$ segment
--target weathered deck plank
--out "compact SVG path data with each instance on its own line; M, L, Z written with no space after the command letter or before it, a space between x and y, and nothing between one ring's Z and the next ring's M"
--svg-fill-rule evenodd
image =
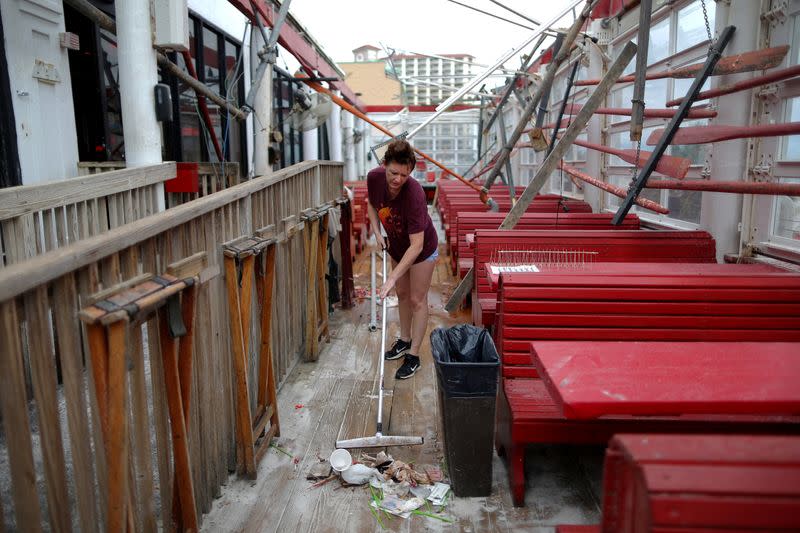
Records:
M205 531L313 531L317 532L442 531L549 531L559 523L598 523L600 514L595 501L602 457L602 449L558 449L554 447L533 448L529 453L529 506L524 508L513 508L504 463L495 455L492 495L485 498L454 498L443 512L456 522L452 524L416 515L407 520L382 518L384 531L369 510L369 491L364 487L346 488L337 479L314 489L304 476L319 454L325 458L333 450L334 440L374 435L375 429L378 359L380 332L369 332L369 298L356 298L353 310L338 310L330 316L331 343L323 345L317 363L299 363L283 384L277 398L281 420L281 438L276 442L299 460L296 469L291 458L272 449L260 465L256 484L233 477L202 523ZM392 393L385 397L384 425L386 435L421 435L426 439L423 446L396 447L389 450L395 458L416 464L444 465L444 443L440 420L436 376L429 342L426 338L421 350L422 368L412 379L395 382L394 374L401 360L386 363L386 388ZM429 301L430 313L428 336L433 328L450 326L469 321L469 309L450 316L442 308L456 284L447 269L447 257L441 257L435 271ZM369 295L369 252L360 254L353 268L357 294ZM396 307L388 310L387 345L392 343L398 332ZM360 451L351 450L357 460Z

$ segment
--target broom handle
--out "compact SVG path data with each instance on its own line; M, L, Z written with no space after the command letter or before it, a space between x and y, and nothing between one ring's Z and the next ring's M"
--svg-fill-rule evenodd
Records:
M382 310L381 323L381 349L379 355L380 362L379 365L380 370L379 375L379 387L377 420L376 437L382 436L382 417L383 401L384 379L384 357L386 346L386 298L381 298ZM382 284L384 284L386 279L386 249L384 248L382 254Z

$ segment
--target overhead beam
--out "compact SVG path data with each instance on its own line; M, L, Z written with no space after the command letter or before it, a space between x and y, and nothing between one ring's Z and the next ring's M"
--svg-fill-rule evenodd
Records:
M330 58L304 36L304 31L290 13L281 28L278 43L291 53L307 71L309 75L317 74L321 77L341 79L341 73ZM259 14L268 26L273 27L279 12L275 5L270 0L252 0ZM352 90L342 80L329 82L333 88L340 91L344 98L357 108L363 111L364 105ZM230 0L228 1L254 23L256 23L250 0Z

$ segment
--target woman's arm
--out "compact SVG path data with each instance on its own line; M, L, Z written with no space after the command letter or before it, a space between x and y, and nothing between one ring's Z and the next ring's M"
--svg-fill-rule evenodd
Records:
M382 286L380 290L380 295L381 299L385 298L394 287L396 282L413 264L416 259L422 251L424 246L424 232L409 234L410 245L399 263L394 267Z
M376 239L376 241L380 249L382 250L386 248L386 244L381 234L380 227L380 221L376 210L367 199L368 214L371 230Z

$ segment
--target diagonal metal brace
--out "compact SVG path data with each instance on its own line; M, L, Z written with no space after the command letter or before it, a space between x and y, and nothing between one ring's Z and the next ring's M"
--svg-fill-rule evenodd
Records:
M633 205L635 199L639 194L675 135L681 123L688 113L707 78L711 75L725 48L735 32L735 26L728 26L722 32L716 43L711 47L705 64L699 72L676 113L666 128L660 140L629 190L627 196L623 202L612 220L613 225L620 225Z

